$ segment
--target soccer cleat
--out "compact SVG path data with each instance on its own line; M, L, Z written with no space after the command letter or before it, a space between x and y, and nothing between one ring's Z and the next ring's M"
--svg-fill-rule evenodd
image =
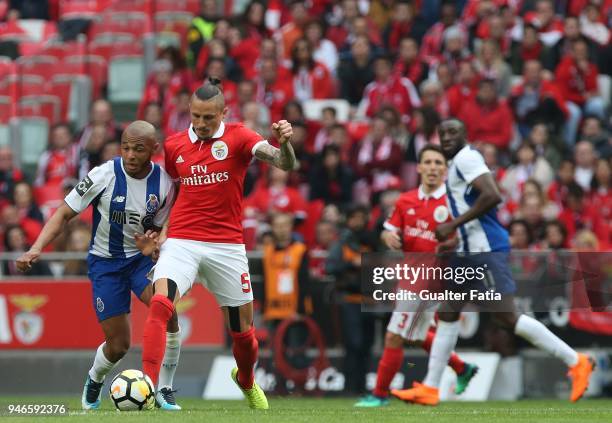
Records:
M578 353L578 363L569 369L568 375L572 380L572 389L570 399L572 402L576 402L581 398L588 387L590 377L595 367L595 362L591 357L585 354Z
M97 409L100 407L101 399L101 389L103 385L103 382L96 382L91 379L88 374L83 390L82 397L82 408L85 410Z
M438 388L431 387L417 382L415 382L412 389L400 390L392 390L390 394L406 402L424 405L434 406L439 403L439 392Z
M475 364L466 363L463 373L457 375L457 380L455 388L455 394L458 395L462 394L466 389L471 380L477 373L479 369Z
M251 409L268 409L269 407L267 399L265 394L254 380L252 388L246 389L242 388L239 383L237 377L238 372L238 368L233 368L231 372L231 377L234 382L244 394L247 401Z
M173 390L169 387L165 387L158 390L155 395L156 405L163 410L172 411L176 411L181 410L180 406L176 404L176 401L174 397L174 393L177 390Z
M381 407L389 405L390 401L389 401L388 397L379 397L371 394L364 397L354 404L354 407L371 408Z

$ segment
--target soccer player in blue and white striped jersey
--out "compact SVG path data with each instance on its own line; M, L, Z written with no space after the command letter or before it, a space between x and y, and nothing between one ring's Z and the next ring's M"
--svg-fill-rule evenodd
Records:
M525 314L519 314L514 303L514 294L516 287L507 262L510 245L507 231L499 222L496 215L496 207L502 200L495 181L481 154L467 143L464 123L457 119L448 119L440 123L438 129L442 149L448 161L447 192L449 206L453 219L436 227L436 237L443 245L456 234L460 241L459 252L485 254L471 254L462 258L472 265L476 262L488 269L488 282L503 296L493 317L495 322L505 327L534 345L561 360L569 367L569 374L572 379L571 402L581 398L588 386L589 379L594 367L593 359L585 354L578 353L541 323ZM427 376L424 381L413 389L392 391L393 395L408 402L430 405L436 405L439 401L439 385L449 357L458 339L460 308L442 302L438 313L439 321L430 354Z
M82 404L83 409L99 409L101 390L105 377L125 354L130 344L129 312L132 292L148 305L153 294L147 275L153 266L151 255L156 244L149 241L155 233L159 233L168 216L174 200L174 184L166 172L158 165L151 162L151 156L157 147L154 127L145 121L135 121L123 132L121 142L121 156L107 162L91 170L66 197L64 202L47 223L31 249L17 260L17 268L26 272L39 257L43 248L61 233L66 223L90 205L94 208L93 217L92 239L87 260L93 295L92 302L106 339L99 347L83 389ZM167 393L157 399L163 409L181 409L175 402L172 389L172 381L180 353L180 334L176 313L168 323L166 348L158 392Z

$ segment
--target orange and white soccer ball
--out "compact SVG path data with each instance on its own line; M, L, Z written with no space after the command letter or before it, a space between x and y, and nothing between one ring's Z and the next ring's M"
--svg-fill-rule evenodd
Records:
M125 370L120 373L113 379L109 389L110 397L116 408L120 411L152 410L155 406L155 393L152 380L141 371L132 369L130 370Z

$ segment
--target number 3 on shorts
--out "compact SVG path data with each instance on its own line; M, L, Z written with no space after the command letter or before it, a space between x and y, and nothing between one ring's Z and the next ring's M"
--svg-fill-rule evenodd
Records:
M250 277L248 273L242 273L241 276L241 281L242 289L243 293L248 293L252 290L251 289Z

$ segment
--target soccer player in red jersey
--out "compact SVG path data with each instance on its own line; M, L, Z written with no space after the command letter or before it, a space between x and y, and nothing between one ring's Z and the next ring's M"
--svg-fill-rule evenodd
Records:
M420 151L417 169L422 181L419 188L404 193L398 198L393 211L384 225L385 230L381 233L381 239L390 250L423 253L433 253L443 247L452 246L452 241L442 247L435 237L435 229L438 224L452 220L446 203L446 191L444 183L447 169L445 156L439 146L427 145ZM378 366L376 385L372 393L356 402L355 407L381 407L389 404L389 388L392 380L401 367L403 360L403 343L419 346L429 353L435 332L432 327L434 311L412 311L406 312L394 311L387 327L384 350ZM463 362L454 352L448 362L457 375L456 394L462 393L478 369L475 365ZM400 308L398 302L396 309Z
M291 144L292 126L284 119L272 125L273 133L280 143L280 148L273 147L260 135L239 123L223 123L227 110L223 93L215 79L208 82L193 93L190 103L191 124L189 128L168 138L164 144L166 170L175 180L179 188L178 195L170 216L167 233L160 236L161 247L160 254L153 276L155 294L152 299L143 335L143 370L156 384L162 359L166 324L175 309L175 304L192 286L195 280L201 281L215 297L222 310L233 340L233 353L238 367L232 370L231 377L244 394L251 408L268 409L268 403L264 393L254 380L254 368L258 355L258 344L254 336L253 315L253 297L241 223L242 215L243 184L247 168L253 157L285 170L293 170L296 160Z

